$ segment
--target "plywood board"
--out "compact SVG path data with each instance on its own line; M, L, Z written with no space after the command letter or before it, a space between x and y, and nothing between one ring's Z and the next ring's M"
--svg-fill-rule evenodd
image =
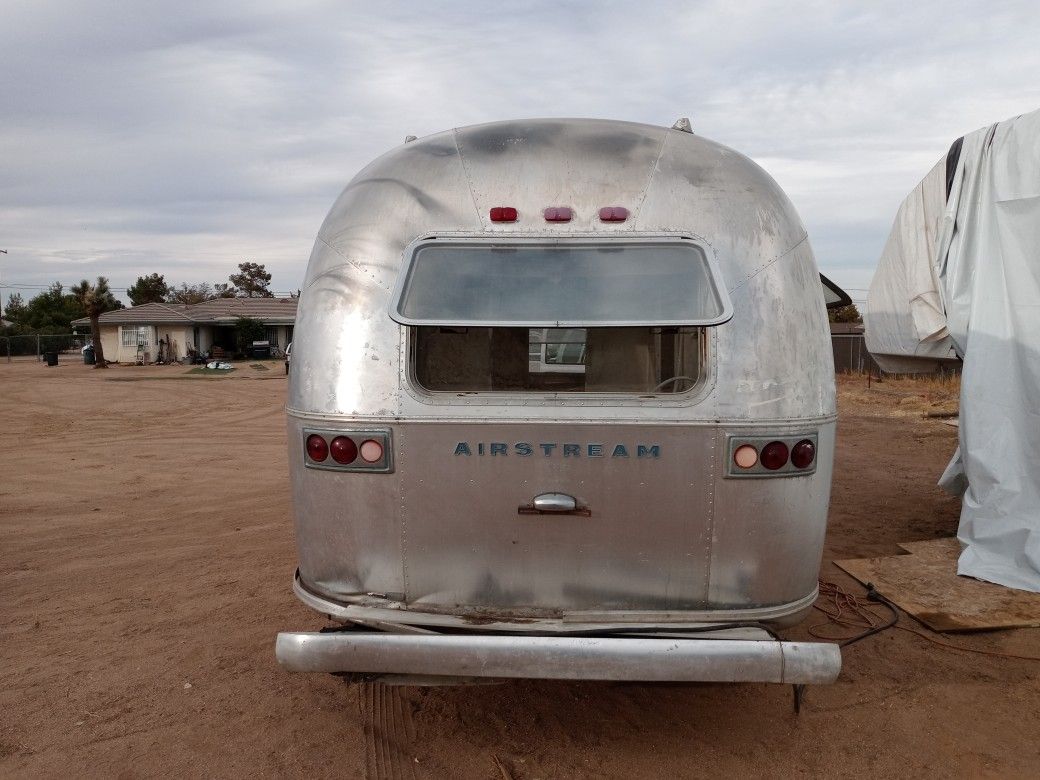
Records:
M962 550L956 537L900 544L909 554L876 558L835 561L836 565L863 583L873 583L878 592L933 630L946 632L971 631L1040 626L1040 594L1017 590L957 575L957 560Z

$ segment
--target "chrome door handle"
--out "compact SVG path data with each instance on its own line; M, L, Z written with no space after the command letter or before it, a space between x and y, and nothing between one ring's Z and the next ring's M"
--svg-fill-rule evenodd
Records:
M547 514L568 515L591 516L591 510L586 507L579 507L575 497L562 493L551 492L538 495L534 497L530 504L518 506L518 514Z

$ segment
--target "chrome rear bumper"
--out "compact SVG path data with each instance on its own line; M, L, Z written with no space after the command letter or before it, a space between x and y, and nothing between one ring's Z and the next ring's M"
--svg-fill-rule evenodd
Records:
M841 665L840 652L836 644L739 639L628 637L601 637L404 634L357 631L326 633L279 633L276 643L276 657L289 671L487 678L516 678L648 681L761 682L804 684L832 683L838 676Z

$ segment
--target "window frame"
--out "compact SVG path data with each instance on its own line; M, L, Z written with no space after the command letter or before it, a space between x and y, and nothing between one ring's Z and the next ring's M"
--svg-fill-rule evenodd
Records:
M403 326L480 327L559 327L713 327L723 324L732 318L734 309L714 252L707 243L685 235L641 234L607 235L538 236L505 234L490 236L456 235L426 236L411 243L403 252L403 262L388 303L388 314L392 320ZM598 245L616 247L624 244L643 246L660 244L693 246L701 254L722 311L712 318L659 321L635 320L590 321L584 320L530 321L438 319L419 319L403 315L399 310L418 252L425 247L458 245L467 246L505 247L527 245L561 246L572 245Z
M136 348L140 346L147 347L151 345L151 333L152 327L147 325L122 325L120 328L120 348ZM127 343L126 336L132 332L136 335L136 340L131 343Z
M587 391L501 390L429 389L419 381L416 369L418 326L403 326L401 330L402 368L402 385L413 398L425 403L456 405L586 406L635 405L686 406L700 402L714 386L717 371L714 360L715 330L706 326L681 326L694 328L700 332L698 339L700 373L691 387L681 392L651 392L604 390ZM482 327L506 327L502 326L477 326Z

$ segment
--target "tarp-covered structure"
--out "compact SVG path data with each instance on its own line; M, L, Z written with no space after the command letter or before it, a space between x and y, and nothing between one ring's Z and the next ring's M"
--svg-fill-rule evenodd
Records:
M1038 111L983 128L960 139L901 205L870 289L865 315L867 346L884 369L895 371L931 370L952 353L963 360L958 450L939 483L964 495L958 536L963 546L958 573L1013 587L1040 592L1040 115Z

